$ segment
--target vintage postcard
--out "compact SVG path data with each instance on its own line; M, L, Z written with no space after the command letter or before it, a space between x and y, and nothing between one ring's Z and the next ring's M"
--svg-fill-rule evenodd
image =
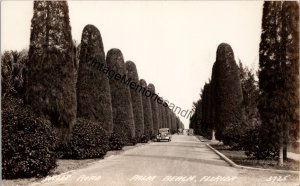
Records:
M1 5L1 133L2 177L1 186L173 186L300 186L299 96L299 1L182 1L178 0L130 1L115 1L53 0L26 1L2 0Z

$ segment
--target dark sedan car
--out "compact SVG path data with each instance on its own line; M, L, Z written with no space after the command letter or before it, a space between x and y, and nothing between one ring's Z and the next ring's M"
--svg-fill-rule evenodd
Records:
M160 128L162 129L158 129L158 133L156 138L158 142L162 140L172 141L171 140L172 136L170 132L170 129L168 128Z

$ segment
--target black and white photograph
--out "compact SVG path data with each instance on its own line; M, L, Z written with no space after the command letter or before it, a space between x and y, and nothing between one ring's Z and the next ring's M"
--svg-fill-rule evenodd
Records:
M2 177L0 185L7 186L194 186L300 186L300 150L299 45L299 1L257 1L159 0L89 0L1 0L1 171Z

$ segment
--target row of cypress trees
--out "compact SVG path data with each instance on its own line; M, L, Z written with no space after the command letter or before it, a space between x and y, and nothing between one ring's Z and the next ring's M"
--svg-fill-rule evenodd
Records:
M62 143L68 142L71 137L72 129L76 122L76 118L82 118L93 122L97 122L101 127L107 131L108 135L121 140L124 144L140 142L145 136L147 141L154 135L154 131L161 127L169 127L174 133L180 124L180 120L176 116L169 108L161 108L157 102L151 100L125 85L121 82L108 77L106 74L94 68L95 62L101 64L105 64L109 70L122 75L127 75L146 89L155 92L155 86L152 84L147 84L145 80L139 79L136 66L132 61L124 62L123 55L119 49L110 49L105 56L101 35L98 29L92 25L87 25L83 30L80 46L77 52L72 39L68 11L67 1L36 1L34 4L34 14L32 20L32 24L29 54L29 60L26 77L26 100L40 115L48 117L60 133ZM79 51L79 66L77 69L76 55ZM94 62L93 67L89 63ZM165 114L165 118L160 116Z
M118 137L122 136L123 144L140 142L145 137L147 142L163 124L164 122L160 120L159 106L157 102L148 98L137 91L128 87L122 82L109 77L105 74L94 68L95 64L92 67L88 62L93 61L106 65L108 69L118 74L125 75L133 80L137 84L154 93L155 93L155 86L151 83L147 85L146 81L139 78L136 65L131 61L124 62L123 53L118 49L113 49L109 50L105 59L104 50L100 33L98 29L92 25L87 25L83 31L81 43L77 87L77 117L83 117L90 120L100 122L110 135L115 133ZM173 132L177 130L176 115L168 108L166 114L171 120L163 126L170 128ZM93 89L96 85L96 90Z
M285 159L288 145L295 142L299 137L299 32L298 28L299 24L299 2L265 1L263 7L262 28L261 39L259 49L259 87L256 86L253 74L245 71L240 63L240 73L235 62L233 52L231 48L228 44L220 44L217 50L217 59L213 66L211 82L205 84L200 98L196 104L194 102L195 112L190 121L190 127L195 129L196 132L209 138L214 138L214 131L216 131L216 138L220 140L234 148L241 148L245 150L247 155L256 157L257 159L278 158L278 164L282 166ZM246 80L244 76L248 76Z

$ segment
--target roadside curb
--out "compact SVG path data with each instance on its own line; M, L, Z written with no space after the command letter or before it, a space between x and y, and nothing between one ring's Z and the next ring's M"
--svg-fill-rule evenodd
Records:
M271 169L267 169L252 167L238 165L231 160L223 154L208 144L206 144L206 146L216 153L218 155L222 158L221 159L225 160L230 166L241 169L255 170L262 171L270 171L278 173L293 174L299 174L300 172L300 171L296 171L282 170Z

